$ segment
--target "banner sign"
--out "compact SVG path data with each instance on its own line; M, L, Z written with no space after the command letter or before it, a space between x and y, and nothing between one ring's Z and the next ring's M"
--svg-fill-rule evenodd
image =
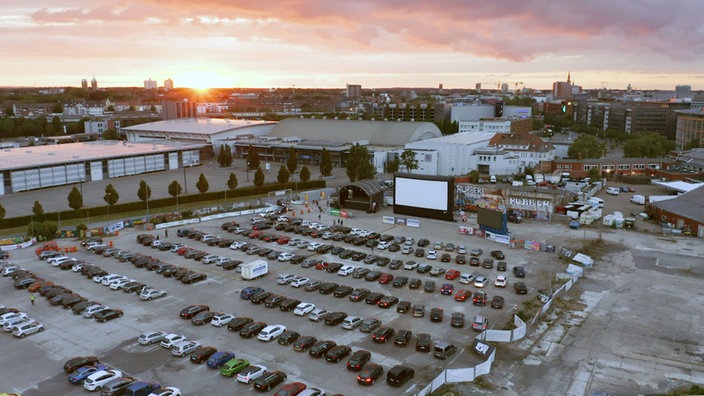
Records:
M410 227L412 227L419 228L421 224L420 220L416 219L407 219L406 221L406 225Z
M382 222L386 224L395 224L395 218L391 216L382 216Z

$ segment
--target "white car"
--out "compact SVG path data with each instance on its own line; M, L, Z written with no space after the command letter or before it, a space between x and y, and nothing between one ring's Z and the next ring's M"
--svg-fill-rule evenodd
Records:
M74 264L71 269L74 272L80 272L83 268L83 264L79 262L79 263Z
M13 317L15 318L7 319L3 325L3 329L7 332L11 332L14 331L14 327L22 325L28 323L33 322L34 320L28 317Z
M294 314L298 316L304 316L310 313L315 309L315 305L311 303L306 302L302 302L298 304L294 310Z
M28 335L43 331L44 327L41 323L34 321L29 322L14 326L14 331L13 329L12 334L16 337L22 338Z
M494 286L497 287L506 287L507 283L507 277L503 275L498 275L494 283Z
M402 248L401 253L404 254L409 254L413 253L414 250L412 246L406 246L406 245Z
M350 316L344 319L341 327L344 329L348 330L352 330L360 326L363 321L364 320L360 317L356 316Z
M461 273L459 280L459 283L464 284L468 284L472 283L475 278L475 275L471 273Z
M406 270L413 270L417 268L419 264L415 261L414 260L410 260L405 263L403 268Z
M228 324L230 322L235 318L235 315L227 313L220 313L222 314L215 315L211 321L211 325L217 327L221 327Z
M286 330L286 326L276 324L278 325L269 325L262 329L257 336L258 340L267 342L275 339L281 335Z
M134 281L134 280L123 278L124 279L119 279L114 281L109 284L109 288L113 290L118 290L122 289L125 284L129 283Z
M278 255L277 260L283 262L288 261L295 256L295 254L288 252L284 252Z
M123 279L128 279L126 276L117 274L113 274L115 275L108 275L107 277L103 278L101 282L104 286L108 286L115 281Z
M187 355L193 352L200 347L201 344L199 342L193 341L184 340L173 344L171 348L171 354L177 357L182 357Z
M301 249L305 249L309 246L310 242L305 240L300 240L296 245L296 247Z
M118 370L100 370L90 375L85 379L83 384L85 389L91 391L99 390L104 384L122 376L122 372Z
M268 370L267 367L260 365L250 365L243 369L237 376L237 381L242 383L249 384L263 375Z
M0 325L4 325L7 322L13 319L18 318L26 318L27 314L23 312L9 312L0 316Z
M148 301L157 298L162 297L167 295L167 292L164 290L159 290L155 289L151 288L153 289L143 289L141 293L140 292L140 297L142 300L146 300Z
M8 276L13 272L19 270L20 268L20 267L15 265L11 265L2 269L2 275L7 277Z
M182 394L179 388L173 387L167 387L163 388L160 388L153 391L147 396L181 396Z
M294 238L290 240L289 239L288 246L297 246L300 242L304 241L299 238Z
M178 251L180 248L185 247L186 247L186 245L181 243L174 243L174 244L170 249L170 251L174 253Z
M307 249L310 251L316 251L319 247L323 245L323 243L317 242L311 242L310 244L309 242Z
M149 332L139 335L138 342L142 345L150 345L154 343L161 342L168 333L161 331L152 331L154 332Z
M239 250L246 246L248 242L244 241L235 241L230 245L230 249L235 250Z
M310 282L310 279L306 277L296 277L291 281L290 286L297 288L304 286Z
M467 253L466 246L464 245L458 245L457 250L457 254L465 254Z
M277 279L277 284L282 285L286 285L293 281L293 279L296 277L292 274L280 274Z
M332 238L334 235L334 233L330 231L325 231L321 237L321 239L326 240L332 239Z
M107 285L108 284L114 280L116 280L121 278L124 276L117 274L112 273L102 276L93 276L92 280L97 283L103 283L105 280Z
M486 277L482 276L477 276L479 277L476 277L474 282L474 286L478 288L482 288L486 286L488 282L488 280Z
M105 309L109 309L110 307L106 305L100 304L95 304L88 307L83 311L82 316L85 318L92 318L95 313L101 311Z
M57 258L57 260L48 261L52 266L57 267L62 264L66 262L78 261L74 258L66 257L60 257L62 258Z
M216 255L207 255L202 258L201 261L204 264L210 264L215 263L215 261L220 257Z
M165 348L170 349L174 346L173 345L179 342L187 340L185 336L171 333L166 335L165 335L160 343L161 346Z
M160 247L163 243L164 242L158 239L156 239L151 242L151 247L156 248L156 247Z
M304 389L300 394L299 392L298 396L325 396L326 394L327 393L323 390L318 388L312 387L308 387L310 388Z
M285 215L281 215L277 217L277 221L282 222L287 222L289 221L289 217Z
M231 260L229 257L220 256L215 260L215 264L218 266L223 266L221 265Z
M202 242L206 242L212 239L215 239L216 237L216 236L211 234L207 234L202 237L201 237L200 241Z
M380 241L376 247L376 248L380 250L384 250L388 248L390 245L391 244L387 241Z
M354 271L355 267L350 265L345 265L339 269L337 273L338 275L343 276L347 276L349 275Z
M320 322L325 314L327 314L328 311L324 309L320 308L315 308L314 310L310 312L309 316L309 320L316 322Z
M426 255L426 258L430 260L434 260L437 259L437 252L434 250L429 250Z

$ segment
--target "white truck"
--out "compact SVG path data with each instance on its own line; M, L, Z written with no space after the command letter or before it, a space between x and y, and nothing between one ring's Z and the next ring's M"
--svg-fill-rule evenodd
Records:
M264 260L257 260L252 262L240 265L239 268L241 268L241 276L242 280L253 280L268 274L268 262Z

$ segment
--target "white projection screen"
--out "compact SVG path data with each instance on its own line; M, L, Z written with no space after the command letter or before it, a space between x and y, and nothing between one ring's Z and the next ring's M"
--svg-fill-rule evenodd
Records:
M405 174L396 174L394 178L394 213L422 217L453 221L454 196L454 178L452 177Z

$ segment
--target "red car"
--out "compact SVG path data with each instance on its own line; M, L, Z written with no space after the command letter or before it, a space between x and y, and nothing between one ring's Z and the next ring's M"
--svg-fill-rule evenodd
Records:
M446 271L445 278L448 280L454 280L460 277L461 273L460 271L453 269Z
M277 240L276 242L279 244L283 245L288 244L288 243L290 240L290 236L280 236Z
M378 282L381 284L387 284L392 281L394 277L392 274L388 273L384 273L379 277Z
M274 396L292 396L297 395L306 389L306 384L299 382L292 382L285 385L274 394Z
M183 256L190 248L188 246L184 246L178 249L177 249L176 253L179 255Z
M316 264L315 268L318 270L325 270L329 267L330 263L328 262L321 262L317 264Z
M472 297L472 292L469 290L461 290L456 293L454 298L455 300L460 302L464 302L471 297Z
M260 234L260 231L255 231L257 230L253 231L249 234L248 235L249 238L252 239L258 238Z

